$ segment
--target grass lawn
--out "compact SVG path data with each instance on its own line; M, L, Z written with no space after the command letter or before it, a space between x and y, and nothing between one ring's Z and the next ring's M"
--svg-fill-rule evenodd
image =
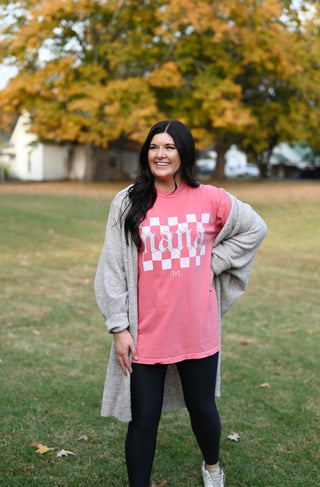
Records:
M108 207L112 193L119 188L108 185L80 185L58 184L0 186L0 256L0 321L1 421L0 486L71 487L127 487L123 448L126 424L100 417L100 405L110 340L96 306L93 293L93 279L103 240ZM294 183L228 183L226 188L240 198L252 204L268 224L269 234L258 255L246 294L223 319L222 397L218 401L222 424L221 463L227 475L227 487L297 487L320 485L319 428L320 420L319 364L320 281L320 185L316 183L298 182ZM190 429L186 410L163 415L160 425L153 477L157 484L166 478L168 487L200 487L202 483L200 471L201 457ZM56 449L43 454L36 453L32 440ZM76 456L56 457L61 449L74 452ZM227 438L233 432L241 438L236 442ZM88 441L78 440L84 434ZM270 387L259 387L266 382Z

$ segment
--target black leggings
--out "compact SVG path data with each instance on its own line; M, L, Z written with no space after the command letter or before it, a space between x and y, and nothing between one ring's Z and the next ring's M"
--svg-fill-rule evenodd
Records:
M132 420L129 424L126 442L126 460L130 487L149 487L151 472L155 451L158 426L161 414L165 378L167 365L146 365L134 363L131 378L132 412ZM183 390L185 402L190 416L192 428L206 463L212 465L217 463L219 459L220 433L220 421L215 402L215 388L218 357L218 353L206 358L182 361L177 364Z

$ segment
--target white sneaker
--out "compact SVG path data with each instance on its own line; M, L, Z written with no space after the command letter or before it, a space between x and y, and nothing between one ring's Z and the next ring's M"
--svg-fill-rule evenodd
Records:
M225 485L225 475L223 471L220 468L210 472L205 468L205 462L203 462L202 467L202 474L204 482L204 487L224 487Z

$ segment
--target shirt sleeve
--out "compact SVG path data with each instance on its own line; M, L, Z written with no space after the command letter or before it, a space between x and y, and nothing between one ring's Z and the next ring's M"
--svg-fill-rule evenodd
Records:
M216 228L217 234L220 233L220 232L226 223L228 219L231 209L232 204L230 198L225 190L219 187L218 192L218 201L216 211Z

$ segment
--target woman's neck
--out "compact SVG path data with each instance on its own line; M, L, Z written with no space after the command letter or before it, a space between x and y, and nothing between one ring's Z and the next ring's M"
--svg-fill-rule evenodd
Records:
M170 180L155 180L154 184L157 190L158 189L164 191L173 192L183 184L183 181L178 175L174 181L174 179Z

